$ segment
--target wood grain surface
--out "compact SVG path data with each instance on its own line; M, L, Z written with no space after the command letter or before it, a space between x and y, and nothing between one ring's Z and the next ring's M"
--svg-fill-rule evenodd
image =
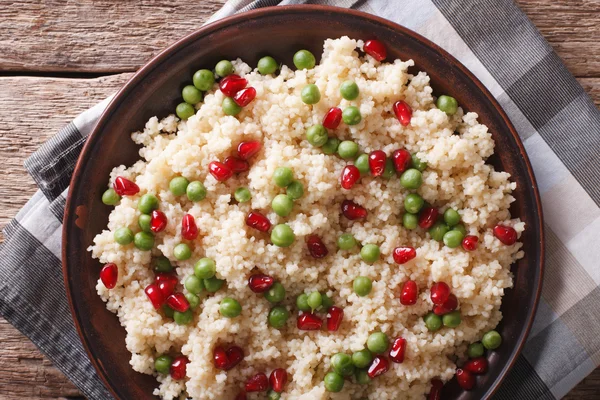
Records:
M178 0L145 0L136 2L116 0L22 0L17 2L0 0L0 136L0 159L4 173L0 185L0 229L4 227L36 190L34 183L23 168L23 161L45 141L75 116L122 86L135 70L171 43L196 29L223 4L224 0L203 0L189 3ZM518 0L519 5L543 34L592 98L600 107L600 0ZM8 323L0 318L0 399L73 399L81 396L77 389L22 335ZM600 370L596 370L567 396L568 400L600 400Z

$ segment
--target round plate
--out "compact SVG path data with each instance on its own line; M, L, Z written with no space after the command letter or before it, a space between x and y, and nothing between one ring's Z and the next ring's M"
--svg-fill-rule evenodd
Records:
M143 128L146 121L153 116L165 116L174 111L184 84L190 81L193 73L200 68L212 68L218 60L240 58L254 66L259 58L268 54L290 66L295 50L304 48L321 55L323 40L346 35L353 38L378 38L387 44L389 61L397 58L415 60L415 70L429 73L435 94L450 93L465 110L477 112L482 123L488 126L496 143L495 154L489 161L499 169L508 171L518 186L514 193L516 200L511 209L512 215L520 217L527 225L521 238L526 257L513 266L514 288L506 293L502 307L504 318L499 328L505 341L498 351L491 352L489 372L477 379L476 388L470 392L462 392L454 380L445 386L444 399L479 399L488 397L495 391L520 352L531 325L540 293L543 268L543 232L540 200L531 166L516 131L494 98L466 68L444 50L414 32L386 20L356 11L322 6L286 6L261 9L227 18L201 28L164 51L139 70L110 103L84 147L75 169L68 196L63 229L63 269L66 288L76 326L92 362L102 379L118 399L152 398L152 391L158 385L154 377L134 372L129 365L130 354L125 347L125 332L115 315L106 309L95 289L101 266L86 249L92 244L94 236L106 227L110 208L103 205L101 199L111 168L122 164L130 165L139 159L138 148L130 139L130 133Z

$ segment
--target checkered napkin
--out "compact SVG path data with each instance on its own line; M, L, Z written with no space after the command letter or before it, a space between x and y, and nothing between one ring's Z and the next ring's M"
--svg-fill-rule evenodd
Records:
M546 223L547 259L544 289L533 328L523 352L495 397L499 399L559 399L600 364L600 264L600 162L600 112L525 15L509 0L460 1L456 0L338 0L323 3L354 8L384 17L418 32L447 50L471 70L488 88L504 108L521 136L533 165L541 193ZM6 240L0 249L0 313L29 338L91 399L110 399L110 395L99 379L90 363L74 328L66 299L61 272L61 224L69 180L81 148L97 119L108 103L109 98L76 118L28 159L25 165L40 189L5 229ZM283 0L231 0L213 16L213 20L242 11L279 4L316 3L321 1Z

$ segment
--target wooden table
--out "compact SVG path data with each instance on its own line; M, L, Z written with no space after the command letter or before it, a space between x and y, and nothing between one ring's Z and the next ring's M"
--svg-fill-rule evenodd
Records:
M0 1L0 122L0 156L4 176L0 183L0 228L4 227L37 189L23 167L24 160L60 128L79 113L115 91L125 83L132 73L163 48L197 28L223 4L224 0L203 0L192 2L165 0L130 2L115 0L44 1L36 0ZM596 103L600 104L600 0L519 0L519 4L551 44ZM28 340L0 317L0 399L24 399L76 398L82 395ZM600 370L596 370L566 397L570 400L600 399Z

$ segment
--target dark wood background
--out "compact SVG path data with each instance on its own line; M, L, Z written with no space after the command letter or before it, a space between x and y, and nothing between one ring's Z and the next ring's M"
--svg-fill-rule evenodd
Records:
M177 0L134 1L112 0L22 0L18 1L0 0L0 127L0 161L4 173L0 185L0 228L4 227L37 189L23 167L24 160L55 132L79 113L115 91L126 82L132 73L163 48L197 28L223 4L224 0L201 0L192 2ZM596 103L600 105L600 0L517 0L520 6L543 34ZM0 317L0 399L60 399L81 397L79 391L21 334ZM600 398L600 370L596 370L567 396L567 400L591 400Z

